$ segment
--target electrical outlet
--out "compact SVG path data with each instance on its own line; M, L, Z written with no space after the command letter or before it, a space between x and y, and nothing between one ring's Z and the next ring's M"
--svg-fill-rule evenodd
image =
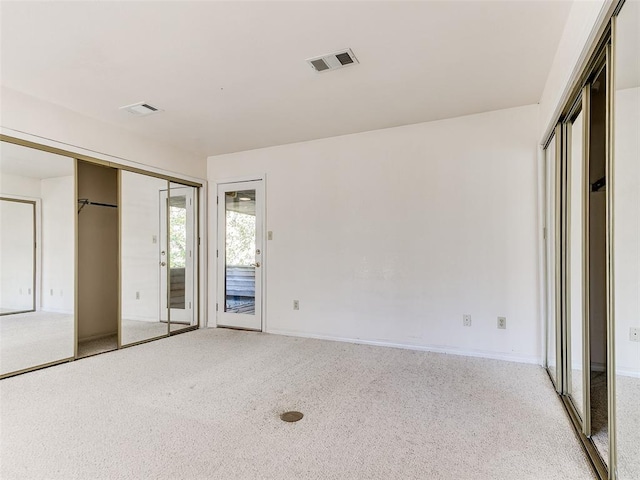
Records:
M630 341L636 342L640 342L640 328L636 328L632 327L630 329L629 337Z
M293 309L295 310L299 310L299 300L294 300L293 303Z
M506 321L507 321L506 317L498 317L497 322L497 328L500 329L506 329Z
M135 296L137 301L138 300L140 299L140 292L138 291L137 290Z
M471 315L466 314L464 315L463 316L463 326L467 327L471 327Z

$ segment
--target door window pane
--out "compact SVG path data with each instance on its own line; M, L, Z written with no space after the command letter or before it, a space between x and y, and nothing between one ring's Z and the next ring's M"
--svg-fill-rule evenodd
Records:
M245 190L225 193L225 219L226 231L225 254L225 312L255 315L256 243L256 200L255 190Z

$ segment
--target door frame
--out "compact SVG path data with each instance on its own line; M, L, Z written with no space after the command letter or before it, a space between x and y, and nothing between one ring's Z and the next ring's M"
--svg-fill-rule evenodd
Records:
M214 294L211 304L211 310L213 314L213 328L222 327L218 320L219 306L221 302L220 296L220 277L219 273L220 261L219 253L221 249L219 208L218 210L219 192L220 186L224 185L247 182L260 181L262 185L262 199L261 205L255 204L262 216L262 224L259 229L262 237L262 258L260 272L261 291L259 296L261 308L261 327L259 331L267 332L267 315L266 294L267 290L266 273L268 261L267 216L266 200L267 196L267 174L258 174L229 177L214 179L211 183L215 185L215 190L211 188L212 193L211 198L211 212L215 212L212 219L212 228L216 234L211 236L212 240L211 254L213 270L210 280L213 285Z
M29 204L33 206L33 236L34 240L33 257L33 271L32 290L33 300L32 302L33 308L29 310L23 310L12 312L8 314L0 314L0 316L24 313L36 312L41 310L41 300L42 296L41 287L42 268L41 261L42 257L41 234L41 211L42 209L41 198L20 195L4 194L0 194L0 200L8 201L18 203Z
M197 300L198 290L197 286L198 246L198 235L197 188L185 185L173 186L176 182L170 182L168 189L159 191L160 197L160 216L158 237L160 241L158 246L161 251L164 241L167 273L162 274L162 257L159 253L159 278L160 294L159 317L163 322L163 311L167 316L166 320L169 324L174 323L182 325L192 326L197 318ZM170 274L170 228L168 204L170 200L172 190L178 190L187 189L185 197L190 201L191 209L186 206L187 224L187 235L186 242L191 248L191 258L186 261L186 265L191 264L188 273L185 265L185 302L190 301L191 307L184 309L192 311L187 314L188 324L181 320L172 320L173 310L170 306L170 291L171 287ZM189 226L192 228L189 236ZM166 229L163 235L163 228Z

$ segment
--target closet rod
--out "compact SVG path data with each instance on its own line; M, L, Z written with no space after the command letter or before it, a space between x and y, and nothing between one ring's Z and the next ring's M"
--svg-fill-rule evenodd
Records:
M603 177L591 184L591 191L593 192L597 192L599 191L606 186L606 177Z
M117 205L103 203L97 202L92 202L88 199L78 199L78 203L82 204L78 210L79 214L85 206L89 205L105 207L113 208L117 208Z

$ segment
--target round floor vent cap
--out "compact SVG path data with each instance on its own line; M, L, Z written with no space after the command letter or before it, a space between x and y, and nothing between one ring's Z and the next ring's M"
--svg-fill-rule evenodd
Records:
M285 421L286 422L296 422L303 418L303 414L301 412L293 411L289 411L280 415L281 420Z

